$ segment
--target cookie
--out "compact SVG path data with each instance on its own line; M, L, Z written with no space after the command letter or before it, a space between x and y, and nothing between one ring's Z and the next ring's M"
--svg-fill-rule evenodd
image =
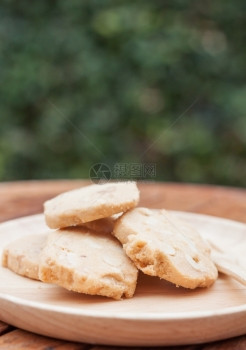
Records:
M38 280L39 278L38 274L40 254L46 242L47 238L47 234L37 234L25 236L16 240L12 242L4 249L2 257L2 265L8 268L18 274L27 277Z
M45 202L44 207L44 212L47 225L51 228L62 228L70 226L75 226L95 220L107 217L117 213L124 212L136 206L139 200L139 192L135 182L119 182L117 183L110 183L99 185L96 184L84 187L61 194L54 198Z
M41 254L39 277L43 282L54 283L69 290L87 294L111 297L115 299L120 299L124 296L129 298L133 296L136 287L138 271L129 258L127 257L120 244L113 236L95 232L84 227L77 227L58 230L49 234L47 243Z
M88 228L97 232L106 233L110 234L113 230L115 221L123 214L121 213L117 214L115 214L107 218L104 218L88 222L83 224L82 226L84 226Z
M192 289L198 287L208 287L216 280L218 273L216 268L210 257L210 251L208 246L202 239L196 230L181 222L168 212L164 210L152 210L144 208L136 208L129 211L117 220L113 233L123 245L124 250L138 268L148 275L159 277L180 286Z

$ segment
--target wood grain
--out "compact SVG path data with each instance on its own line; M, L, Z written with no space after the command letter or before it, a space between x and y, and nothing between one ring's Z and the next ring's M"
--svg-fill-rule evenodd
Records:
M86 345L75 343L69 342L71 343L66 343L62 341L51 338L41 336L28 332L21 330L15 330L0 337L0 349L13 350L66 350L82 350L86 349Z
M245 350L246 348L246 336L240 336L242 337L238 337L230 339L226 341L224 341L216 342L204 345L204 347L201 346L201 349L208 350L229 350L233 349L240 350Z
M9 325L5 323L0 321L0 335L1 335L7 332L11 329L13 328Z
M246 223L246 189L228 188L218 186L196 185L168 183L145 183L140 184L141 194L141 200L140 204L154 208L165 207L163 208L201 213L233 219ZM86 185L90 181L78 180L62 180L58 181L29 181L0 183L0 221L4 221L10 219L42 212L43 202L57 194L77 187ZM44 350L57 349L92 349L96 350L107 349L119 349L116 347L96 346L72 344L64 341L58 341L54 344L51 339L26 332L18 330L19 331L12 331L0 337L0 349L6 350L13 349L40 349ZM237 349L241 350L246 348L246 335L232 339L208 344L180 347L173 347L169 349L199 350L200 349L208 350L219 349ZM0 323L0 331L7 332L12 328ZM29 348L26 345L30 339Z

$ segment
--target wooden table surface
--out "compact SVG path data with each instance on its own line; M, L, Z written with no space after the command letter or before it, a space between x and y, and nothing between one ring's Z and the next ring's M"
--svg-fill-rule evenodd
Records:
M166 183L140 183L141 198L140 205L152 208L162 208L207 214L237 220L246 223L246 190L242 189L230 188L215 186ZM0 183L0 222L24 216L42 212L42 205L45 200L52 197L57 194L70 189L85 185L91 183L88 181L76 180L72 181L68 180L61 180L57 181L38 181L16 182ZM86 344L73 343L49 338L34 334L15 328L0 321L0 349L9 350L29 350L33 349L44 350L51 350L56 349L61 350L94 349L92 350L109 349L116 349L117 347L98 346ZM172 347L171 349L209 350L228 349L235 349L239 350L246 349L246 335L236 338L207 344L186 346L182 347Z

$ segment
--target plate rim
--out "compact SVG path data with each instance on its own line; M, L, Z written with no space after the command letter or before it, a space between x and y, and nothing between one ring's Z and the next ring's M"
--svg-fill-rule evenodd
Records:
M73 312L69 311L69 307L66 307L54 305L50 307L48 304L44 304L40 302L30 301L23 300L22 298L13 296L5 295L3 297L1 292L0 295L0 299L9 302L13 302L23 307L29 307L33 309L48 312L53 312L75 316L108 319L121 320L144 321L170 321L175 320L179 321L186 320L195 320L228 315L233 315L237 314L246 313L246 303L238 306L234 306L220 309L215 311L195 311L185 312L163 313L150 313L152 312L138 314L137 312L128 313L120 312L121 313L113 312L108 312L102 311L100 312L92 310L89 311L80 309L73 309Z

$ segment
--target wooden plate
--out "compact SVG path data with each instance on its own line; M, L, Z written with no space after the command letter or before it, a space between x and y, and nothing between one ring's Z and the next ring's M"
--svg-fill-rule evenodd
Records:
M116 301L102 297L88 296L68 291L57 286L31 280L17 275L5 268L0 267L0 319L20 328L48 336L75 341L113 345L172 345L198 343L222 339L246 333L246 287L228 277L221 275L214 285L208 289L186 290L182 288L177 288L171 284L153 277L140 275L135 296L131 299ZM243 245L246 241L246 225L234 221L190 213L176 212L179 217L191 223L205 236L229 249L240 241ZM0 224L0 254L5 245L18 237L32 233L36 234L46 230L43 215L35 215L7 222Z

